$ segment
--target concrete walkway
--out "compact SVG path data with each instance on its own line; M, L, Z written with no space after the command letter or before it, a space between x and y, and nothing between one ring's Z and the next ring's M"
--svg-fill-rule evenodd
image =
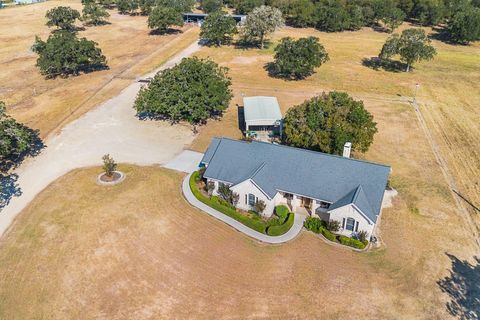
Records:
M190 174L185 177L182 183L182 190L186 199L191 205L224 222L237 230L250 237L265 243L276 244L284 243L293 239L299 234L303 227L303 224L306 217L299 214L295 214L294 223L290 230L286 233L280 236L269 236L258 232L242 224L236 220L222 213L199 201L193 194L189 185Z
M204 155L205 154L189 150L185 150L173 159L163 166L168 169L184 172L187 173L191 173L197 170L200 163Z
M18 177L17 184L21 191L21 195L13 197L10 202L0 213L0 237L5 231L15 218L35 197L41 191L51 183L73 169L89 166L101 165L101 156L108 153L118 162L130 163L142 165L164 164L182 152L184 148L192 142L194 137L190 127L178 125L173 126L165 122L157 121L142 121L137 118L133 106L137 94L142 84L135 81L117 96L113 98L64 127L60 133L44 143L48 146L37 157L28 159L14 172ZM183 58L189 56L200 48L198 44L194 43L182 51L158 69L148 75L152 76L159 70L173 66Z

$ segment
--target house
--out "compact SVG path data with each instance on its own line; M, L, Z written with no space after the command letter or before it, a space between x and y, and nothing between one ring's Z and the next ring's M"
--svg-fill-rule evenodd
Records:
M255 141L249 142L220 138L214 138L199 165L206 167L204 175L208 182L214 182L214 195L218 195L218 189L221 184L227 184L233 192L239 194L238 208L244 210L252 210L257 202L261 200L265 202L266 208L261 214L267 218L273 214L275 206L285 204L296 214L307 214L328 221L337 220L341 226L339 234L351 236L360 231L366 231L369 237L373 234L381 213L382 203L390 171L390 166L333 155L285 146ZM343 154L349 155L348 148Z
M254 97L246 97L243 99L244 105L245 131L247 135L256 138L258 140L265 141L274 136L282 136L282 116L277 98L275 97L256 96Z
M38 3L46 1L47 0L14 0L14 1L17 5L30 4Z

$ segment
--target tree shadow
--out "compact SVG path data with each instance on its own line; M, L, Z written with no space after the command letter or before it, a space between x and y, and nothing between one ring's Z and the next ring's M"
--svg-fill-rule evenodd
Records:
M83 25L90 27L95 27L109 25L112 23L106 20L101 20L103 21L99 21L95 23L86 23Z
M176 34L183 33L183 31L179 29L169 28L165 29L167 30L163 30L155 29L150 31L149 34L150 35L154 36L157 35L172 35Z
M250 40L240 39L234 42L235 49L239 49L246 50L255 49L265 50L269 49L272 44L273 43L269 40L265 40L264 43L264 47L265 48L261 49L261 45L260 41L256 40Z
M300 76L293 74L287 74L281 73L278 69L277 65L273 62L269 62L264 65L264 70L266 70L267 71L269 76L273 78L282 79L288 81L295 81L302 80L311 75L312 74L309 74L304 76Z
M45 146L39 135L39 131L30 128L22 125L27 134L32 136L32 140L29 145L24 152L12 154L6 157L0 158L0 173L5 173L17 167L22 163L25 158L37 156Z
M459 42L452 39L445 28L440 26L436 26L432 28L432 33L428 34L430 39L440 41L450 45L468 46L470 44L467 42Z
M404 72L406 69L407 65L399 61L382 59L378 57L372 57L370 58L366 58L362 59L362 65L377 71L381 69L391 72Z
M15 196L16 197L21 196L22 192L17 183L18 178L18 174L12 174L5 176L0 176L0 211L9 204L11 199Z
M452 265L450 272L450 275L436 282L442 291L448 294L451 300L446 303L446 308L451 315L465 320L476 320L480 319L480 258L475 257L474 265L467 261L462 261L450 254L446 253L447 256L451 259Z
M384 33L388 33L386 34L392 33L390 29L389 29L385 26L381 25L377 23L373 23L371 26L371 27L375 32Z

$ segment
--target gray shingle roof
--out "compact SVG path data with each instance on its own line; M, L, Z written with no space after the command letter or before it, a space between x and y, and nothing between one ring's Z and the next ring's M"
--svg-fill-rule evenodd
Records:
M353 203L371 220L375 222L380 211L384 193L390 171L389 166L301 149L255 141L250 143L226 138L214 138L201 162L208 164L205 177L236 184L251 178L268 196L272 199L279 190L333 203L331 208Z

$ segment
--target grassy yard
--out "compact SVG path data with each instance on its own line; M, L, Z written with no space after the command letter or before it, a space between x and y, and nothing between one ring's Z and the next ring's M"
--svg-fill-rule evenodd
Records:
M55 0L42 3L0 10L0 63L2 67L0 71L0 99L6 102L10 113L33 128L40 129L43 138L67 123L117 94L139 76L155 68L186 47L198 38L198 28L184 27L183 33L164 36L150 36L145 17L121 15L114 10L110 10L109 26L88 27L77 35L96 41L106 57L110 69L66 79L45 80L35 66L37 55L30 50L36 34L45 40L52 30L45 26L45 14L47 10L60 5L69 6L81 11L82 6L80 1Z
M303 232L292 242L278 246L260 244L191 207L181 196L180 187L184 175L156 167L141 167L121 165L119 169L128 175L122 184L112 187L101 187L94 182L100 168L91 168L74 171L61 178L41 193L18 218L12 228L0 241L0 319L99 319L210 318L220 315L225 318L245 318L249 317L347 319L372 318L379 319L418 318L445 319L447 315L437 287L428 284L433 273L438 272L437 262L445 263L437 255L436 238L429 237L426 245L413 249L400 234L416 227L415 219L436 227L432 220L422 215L413 216L403 209L403 200L398 205L396 211L386 211L384 230L389 233L396 229L401 229L387 238L387 249L366 254L360 254L327 245L310 232ZM442 237L445 249L452 253L461 249L453 250L453 235L449 233ZM444 218L445 228L450 227L448 218ZM414 240L424 240L420 233ZM346 309L356 310L345 314Z

